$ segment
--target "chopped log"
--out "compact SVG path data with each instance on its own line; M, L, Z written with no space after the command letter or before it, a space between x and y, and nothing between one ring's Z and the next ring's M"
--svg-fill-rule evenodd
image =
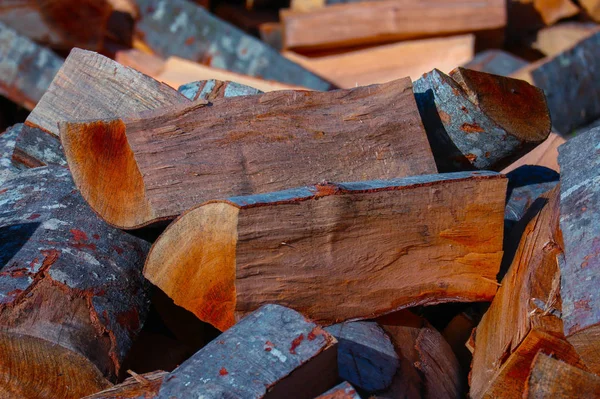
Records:
M200 100L213 101L219 98L235 97L240 96L262 94L263 92L253 87L248 86L235 82L211 79L207 80L197 81L186 84L179 87L178 91L192 101Z
M471 35L464 35L444 38L438 38L409 41L385 45L334 55L319 57L309 57L300 55L290 51L283 52L284 56L342 88L348 88L386 82L407 76L414 80L418 79L422 74L434 68L447 72L471 59L474 54L475 37Z
M188 212L169 227L153 246L145 265L145 276L181 306L191 311L199 318L223 330L234 324L236 319L266 303L278 303L290 306L325 325L347 320L371 318L410 306L458 301L468 302L491 300L497 288L495 278L501 258L502 225L506 179L492 171L443 175L415 176L403 179L337 184L328 184L210 202Z
M280 190L324 180L349 181L435 173L435 166L417 110L409 78L377 86L327 92L303 92L283 91L251 96L244 96L163 108L155 112L120 120L61 124L61 137L69 165L79 188L90 205L111 224L129 229L167 219L172 219L191 207L208 200ZM102 170L104 175L115 175L113 182L108 186L97 179L97 170Z
M600 31L569 49L553 57L547 57L524 68L514 73L512 77L524 80L542 89L545 93L552 118L552 124L556 132L562 134L570 134L572 130L586 125L600 118L600 90L598 90L600 79Z
M7 180L19 173L19 168L12 162L12 157L16 143L16 141L20 131L19 131L18 125L9 128L4 132L0 133L0 186Z
M81 399L153 399L157 397L161 385L168 373L164 371L158 371L139 375L136 375L125 380L123 383L86 397Z
M14 127L19 131L12 157L13 162L18 165L28 168L52 165L67 166L65 155L58 137L41 129L22 124L19 124Z
M226 395L241 398L284 397L293 391L296 398L313 398L336 384L337 380L337 342L332 336L299 313L285 307L276 305L265 305L243 319L194 355L173 372L165 378L159 394L160 399L179 399L195 397L212 398L222 398Z
M535 354L541 349L554 354L557 358L579 366L582 362L573 348L566 340L563 334L563 323L561 319L561 293L560 286L561 274L557 263L563 259L558 221L559 215L559 190L557 186L551 191L544 195L530 211L534 214L528 223L509 271L502 280L502 285L495 297L490 308L478 325L475 336L475 348L470 379L470 398L495 397L520 398L524 390L529 370Z
M0 94L29 110L33 109L48 87L61 66L63 59L47 48L38 45L24 36L20 35L14 30L0 23L0 68L2 72L0 76ZM0 14L2 8L0 4Z
M534 165L546 167L556 171L557 172L561 172L558 163L558 147L566 141L563 137L553 132L551 132L547 139L541 144L511 164L502 171L502 173L507 173L525 165Z
M174 89L158 82L139 72L121 65L99 54L79 49L73 49L46 92L26 121L27 125L36 127L58 136L58 122L113 118L177 103L189 103L188 99Z
M126 44L131 40L135 16L127 12L135 12L134 5L131 1L87 0L83 1L63 0L9 0L0 6L0 21L37 42L48 45L53 48L68 50L74 47L79 47L98 51L102 49L105 37Z
M564 302L563 319L568 340L575 348L589 369L596 374L600 372L599 342L597 338L600 330L600 320L598 312L600 305L600 294L598 290L598 270L600 266L600 218L597 210L600 205L599 175L600 161L600 128L594 128L571 139L559 148L559 162L561 167L560 224L564 239L566 261L561 264L561 293Z
M361 399L361 398L356 391L352 385L347 382L343 382L330 390L317 397L316 399Z
M588 16L592 18L595 22L600 22L600 1L596 0L579 0L579 3L583 8Z
M0 187L0 240L2 247L0 254L0 361L0 393L9 393L1 397L46 398L79 398L109 387L107 380L116 380L123 360L145 319L148 308L147 286L141 273L142 262L149 247L147 242L108 226L93 213L75 189L67 169L59 167L43 167L24 171Z
M339 377L349 382L362 391L371 394L389 387L400 366L400 360L390 339L377 322L349 322L332 325L324 329L338 340L338 363Z
M268 22L270 23L264 23L259 26L259 35L262 41L266 43L278 51L281 51L283 47L282 28L281 23Z
M471 60L467 63L463 65L464 68L487 73L504 76L508 76L528 64L528 62L510 53L496 49L491 49L479 53Z
M531 399L543 399L552 398L556 399L585 398L600 397L600 377L582 370L545 354L540 351L535 357L523 397Z
M377 320L392 339L397 352L401 357L400 368L390 388L374 396L378 399L387 399L420 397L426 399L446 399L464 397L464 388L463 381L465 374L461 368L449 345L437 330L430 325L426 320L413 314L406 310L382 317Z
M413 0L404 1L394 0L385 0L334 5L313 11L301 12L282 10L280 14L283 28L283 45L285 49L293 49L300 52L313 51L319 49L350 47L366 44L373 44L435 36L441 36L501 28L506 24L506 13L504 1L494 0L441 1L435 0L425 2Z
M547 56L555 56L572 47L581 41L598 32L600 28L597 24L576 22L565 22L553 26L547 27L537 32L535 40L532 44L532 47Z
M450 172L474 168L499 170L512 160L519 157L547 138L551 126L550 117L544 96L541 90L522 81L465 69L459 67L447 75L436 69L414 82L414 90L417 103L439 171Z
M136 28L147 45L158 55L164 58L172 56L180 57L212 67L226 70L236 73L318 90L329 90L331 84L282 57L277 51L266 44L216 17L203 8L184 0L138 0L142 17ZM198 77L187 81L213 78L238 81L237 79L225 79L214 76Z

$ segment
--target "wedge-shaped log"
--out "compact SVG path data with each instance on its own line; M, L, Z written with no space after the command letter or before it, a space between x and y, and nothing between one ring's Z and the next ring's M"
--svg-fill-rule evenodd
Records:
M308 92L282 91L253 96L244 96L163 108L155 112L120 120L74 123L60 123L61 137L69 165L79 188L90 205L109 223L124 228L134 228L162 219L171 219L188 209L207 200L274 191L325 180L350 181L435 173L435 166L413 96L409 78L380 85L328 92ZM100 169L104 178L98 179Z
M122 362L145 319L148 307L147 285L141 274L143 259L150 246L147 242L108 226L92 212L76 190L67 169L58 167L44 167L23 171L0 187L0 376L0 393L9 393L7 397L40 398L79 398L108 387L108 380L116 379Z
M177 90L189 99L193 101L200 99L208 101L212 101L218 98L236 97L238 96L262 94L263 92L253 87L235 82L211 79L207 80L197 81L188 83L179 87Z
M215 16L205 9L185 0L137 0L142 18L135 28L142 35L146 44L158 55L165 58L172 56L182 57L212 67L219 68L242 74L306 87L318 90L327 90L333 86L319 77L283 57L274 49L265 43Z
M600 294L598 287L600 264L600 215L598 211L600 204L600 128L594 128L575 137L559 148L559 163L561 167L561 215L560 224L564 239L566 261L561 266L561 294L564 302L563 317L565 325L565 333L590 370L596 373L600 373L600 342L597 337L600 333Z
M52 165L66 166L67 162L59 138L55 135L47 132L41 129L23 124L17 124L14 127L18 132L12 157L14 163L25 168L29 168Z
M86 397L81 399L153 399L157 397L159 389L162 384L164 379L169 373L161 371L154 372L138 375L128 378L122 383L92 395Z
M416 176L404 179L337 184L328 184L210 202L189 211L168 228L154 245L145 267L145 276L180 305L221 330L228 328L241 316L265 303L275 302L290 306L323 324L377 316L410 306L455 301L484 301L492 298L497 288L495 277L500 263L506 179L490 171L441 175Z
M533 358L540 349L544 349L558 358L577 365L583 364L574 349L566 340L563 334L563 323L560 317L561 308L560 271L557 263L565 260L561 247L558 222L559 214L559 188L556 187L542 197L530 212L537 212L527 225L510 269L502 280L502 285L495 297L490 308L478 326L475 335L475 350L473 358L470 382L470 397L475 398L492 397L521 398Z
M0 78L0 94L14 102L30 110L34 108L50 84L64 60L49 49L35 43L26 37L19 34L12 29L0 23L0 67L2 71Z
M504 0L429 1L425 2L414 0L385 0L334 5L313 11L301 12L282 10L280 14L283 26L283 48L304 51L345 47L435 36L447 36L455 34L502 28L506 23L506 12Z
M569 134L575 129L586 125L600 118L600 31L567 50L553 57L545 58L516 72L512 76L518 79L523 79L540 88L545 92L552 119L552 123L557 132L563 134Z
M317 397L317 399L361 399L361 398L356 391L352 385L347 382L343 382L330 390Z
M558 399L583 398L589 398L600 397L600 377L563 362L545 354L541 351L535 357L523 398L530 399L547 399L551 398Z
M174 89L135 70L122 65L96 53L79 49L73 49L42 98L26 120L26 124L39 128L58 136L58 122L112 118L137 112L154 109L163 106L179 103L190 103L188 99Z
M333 386L337 383L337 341L331 335L296 311L277 305L265 305L243 319L203 348L165 378L159 393L158 399L181 399L195 397L212 398L235 397L244 398L285 397L291 394L296 398L313 398Z
M426 74L414 83L415 95L439 171L448 172L471 168L499 170L547 138L551 128L550 116L543 92L537 88L519 80L479 72L458 67L447 75L436 69Z

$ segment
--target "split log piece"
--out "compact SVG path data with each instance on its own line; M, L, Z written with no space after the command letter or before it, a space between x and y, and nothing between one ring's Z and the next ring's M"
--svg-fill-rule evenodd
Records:
M316 399L361 399L361 398L352 385L347 382L343 382L330 390L317 397Z
M402 179L321 185L209 202L186 213L163 233L150 252L145 268L145 276L174 300L175 304L190 310L199 318L224 331L237 319L265 303L278 303L289 306L326 325L348 320L371 318L411 306L450 302L490 301L497 289L496 276L500 263L506 178L493 172L463 172L443 175L415 176Z
M189 99L193 101L200 99L208 101L212 101L218 98L236 97L238 96L262 94L263 92L255 88L235 82L211 79L209 80L197 81L185 84L179 87L178 91Z
M78 187L93 209L111 224L128 229L176 217L182 212L207 200L280 190L321 181L352 181L434 173L436 169L415 102L410 82L407 78L381 85L326 92L303 92L285 91L205 101L165 108L129 118L77 123L61 123L61 138L70 167ZM97 179L99 169L103 171L103 181Z
M29 168L52 165L65 166L67 163L62 146L58 137L41 129L23 124L19 124L14 127L19 131L12 157L13 163L24 168Z
M295 311L278 305L265 305L243 319L203 348L165 378L159 393L158 399L181 399L201 396L207 399L229 397L252 398L282 398L291 396L295 398L313 398L336 384L338 380L337 359L337 344L336 339L314 323Z
M137 375L128 378L122 383L114 386L105 390L86 397L81 399L153 399L157 397L161 385L168 373L164 371L153 372Z

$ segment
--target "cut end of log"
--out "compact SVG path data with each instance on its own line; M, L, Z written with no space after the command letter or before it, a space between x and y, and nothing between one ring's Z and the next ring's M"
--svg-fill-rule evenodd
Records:
M0 397L19 397L26 398L30 397L49 398L79 398L107 388L111 385L91 362L82 356L63 347L41 339L24 335L0 332L0 350L2 367L0 367Z
M236 270L236 253L238 208L223 202L215 202L191 210L180 217L175 223L171 224L152 248L148 256L143 274L154 284L160 287L178 304L185 303L187 309L191 311L200 319L223 331L235 324L236 292L235 284Z
M70 167L75 183L90 206L109 223L118 228L129 229L143 226L147 220L153 219L153 210L146 197L144 183L125 133L125 125L121 119L107 121L85 122L63 122L59 123L61 139L67 159L71 160Z

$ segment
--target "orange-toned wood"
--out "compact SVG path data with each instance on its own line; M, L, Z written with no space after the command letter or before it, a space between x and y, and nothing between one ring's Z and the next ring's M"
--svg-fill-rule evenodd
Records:
M544 55L552 57L574 46L579 42L600 31L600 26L592 23L570 22L566 22L547 27L537 32L536 38L531 46L544 54Z
M580 5L583 7L586 12L594 21L599 22L600 22L600 1L598 0L579 0Z

